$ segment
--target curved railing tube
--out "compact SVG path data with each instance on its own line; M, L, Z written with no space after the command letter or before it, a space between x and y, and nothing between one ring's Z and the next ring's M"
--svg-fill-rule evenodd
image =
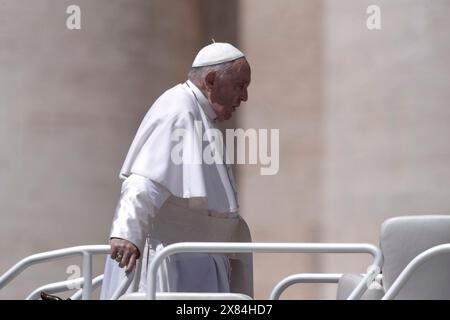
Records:
M224 242L209 243L195 242L186 242L182 243L177 243L169 245L156 253L150 264L147 281L147 298L153 300L156 298L156 279L157 271L163 260L171 255L178 253L196 252L199 253L272 253L368 253L374 257L373 266L372 270L378 270L382 267L383 258L379 248L371 244L366 244L362 243L358 244L326 243L246 243L240 242L236 243ZM374 272L368 272L350 295L348 299L357 299L361 297L367 287L366 284L370 278L375 277Z

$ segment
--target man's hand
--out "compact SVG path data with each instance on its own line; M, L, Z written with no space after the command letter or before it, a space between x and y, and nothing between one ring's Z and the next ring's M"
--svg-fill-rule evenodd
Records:
M132 271L140 254L136 246L131 242L124 239L116 238L111 238L110 242L111 248L111 258L115 260L119 263L120 268L126 267L125 271L128 272Z

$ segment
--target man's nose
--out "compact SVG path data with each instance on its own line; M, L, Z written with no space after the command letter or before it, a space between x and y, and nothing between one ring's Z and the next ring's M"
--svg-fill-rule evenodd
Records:
M246 89L245 89L242 94L241 97L241 101L245 101L244 102L248 100L248 93Z

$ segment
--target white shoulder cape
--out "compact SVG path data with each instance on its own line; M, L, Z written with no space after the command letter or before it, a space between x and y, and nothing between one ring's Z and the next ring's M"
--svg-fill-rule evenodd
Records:
M238 211L234 181L230 165L218 163L207 164L202 157L203 152L208 145L217 143L216 139L206 134L211 129L216 129L214 123L208 117L197 99L199 91L196 87L196 94L191 90L192 82L189 87L187 84L180 84L168 90L160 96L152 106L144 118L132 143L120 173L120 177L124 179L132 173L141 175L161 184L171 192L174 196L182 198L197 198L195 202L202 207L222 213ZM175 163L171 155L174 150L180 149L181 138L175 134L183 129L190 137L203 136L206 138L198 140L200 144L195 146L195 142L181 144L183 156L198 160L187 163Z

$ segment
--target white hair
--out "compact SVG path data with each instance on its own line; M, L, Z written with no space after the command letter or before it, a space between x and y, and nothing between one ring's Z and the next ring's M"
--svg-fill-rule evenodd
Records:
M205 78L206 76L209 72L214 71L219 78L221 78L226 72L228 70L233 66L234 62L235 61L230 61L232 62L227 62L219 64L209 66L199 67L192 67L188 74L188 79L192 81L199 81Z

